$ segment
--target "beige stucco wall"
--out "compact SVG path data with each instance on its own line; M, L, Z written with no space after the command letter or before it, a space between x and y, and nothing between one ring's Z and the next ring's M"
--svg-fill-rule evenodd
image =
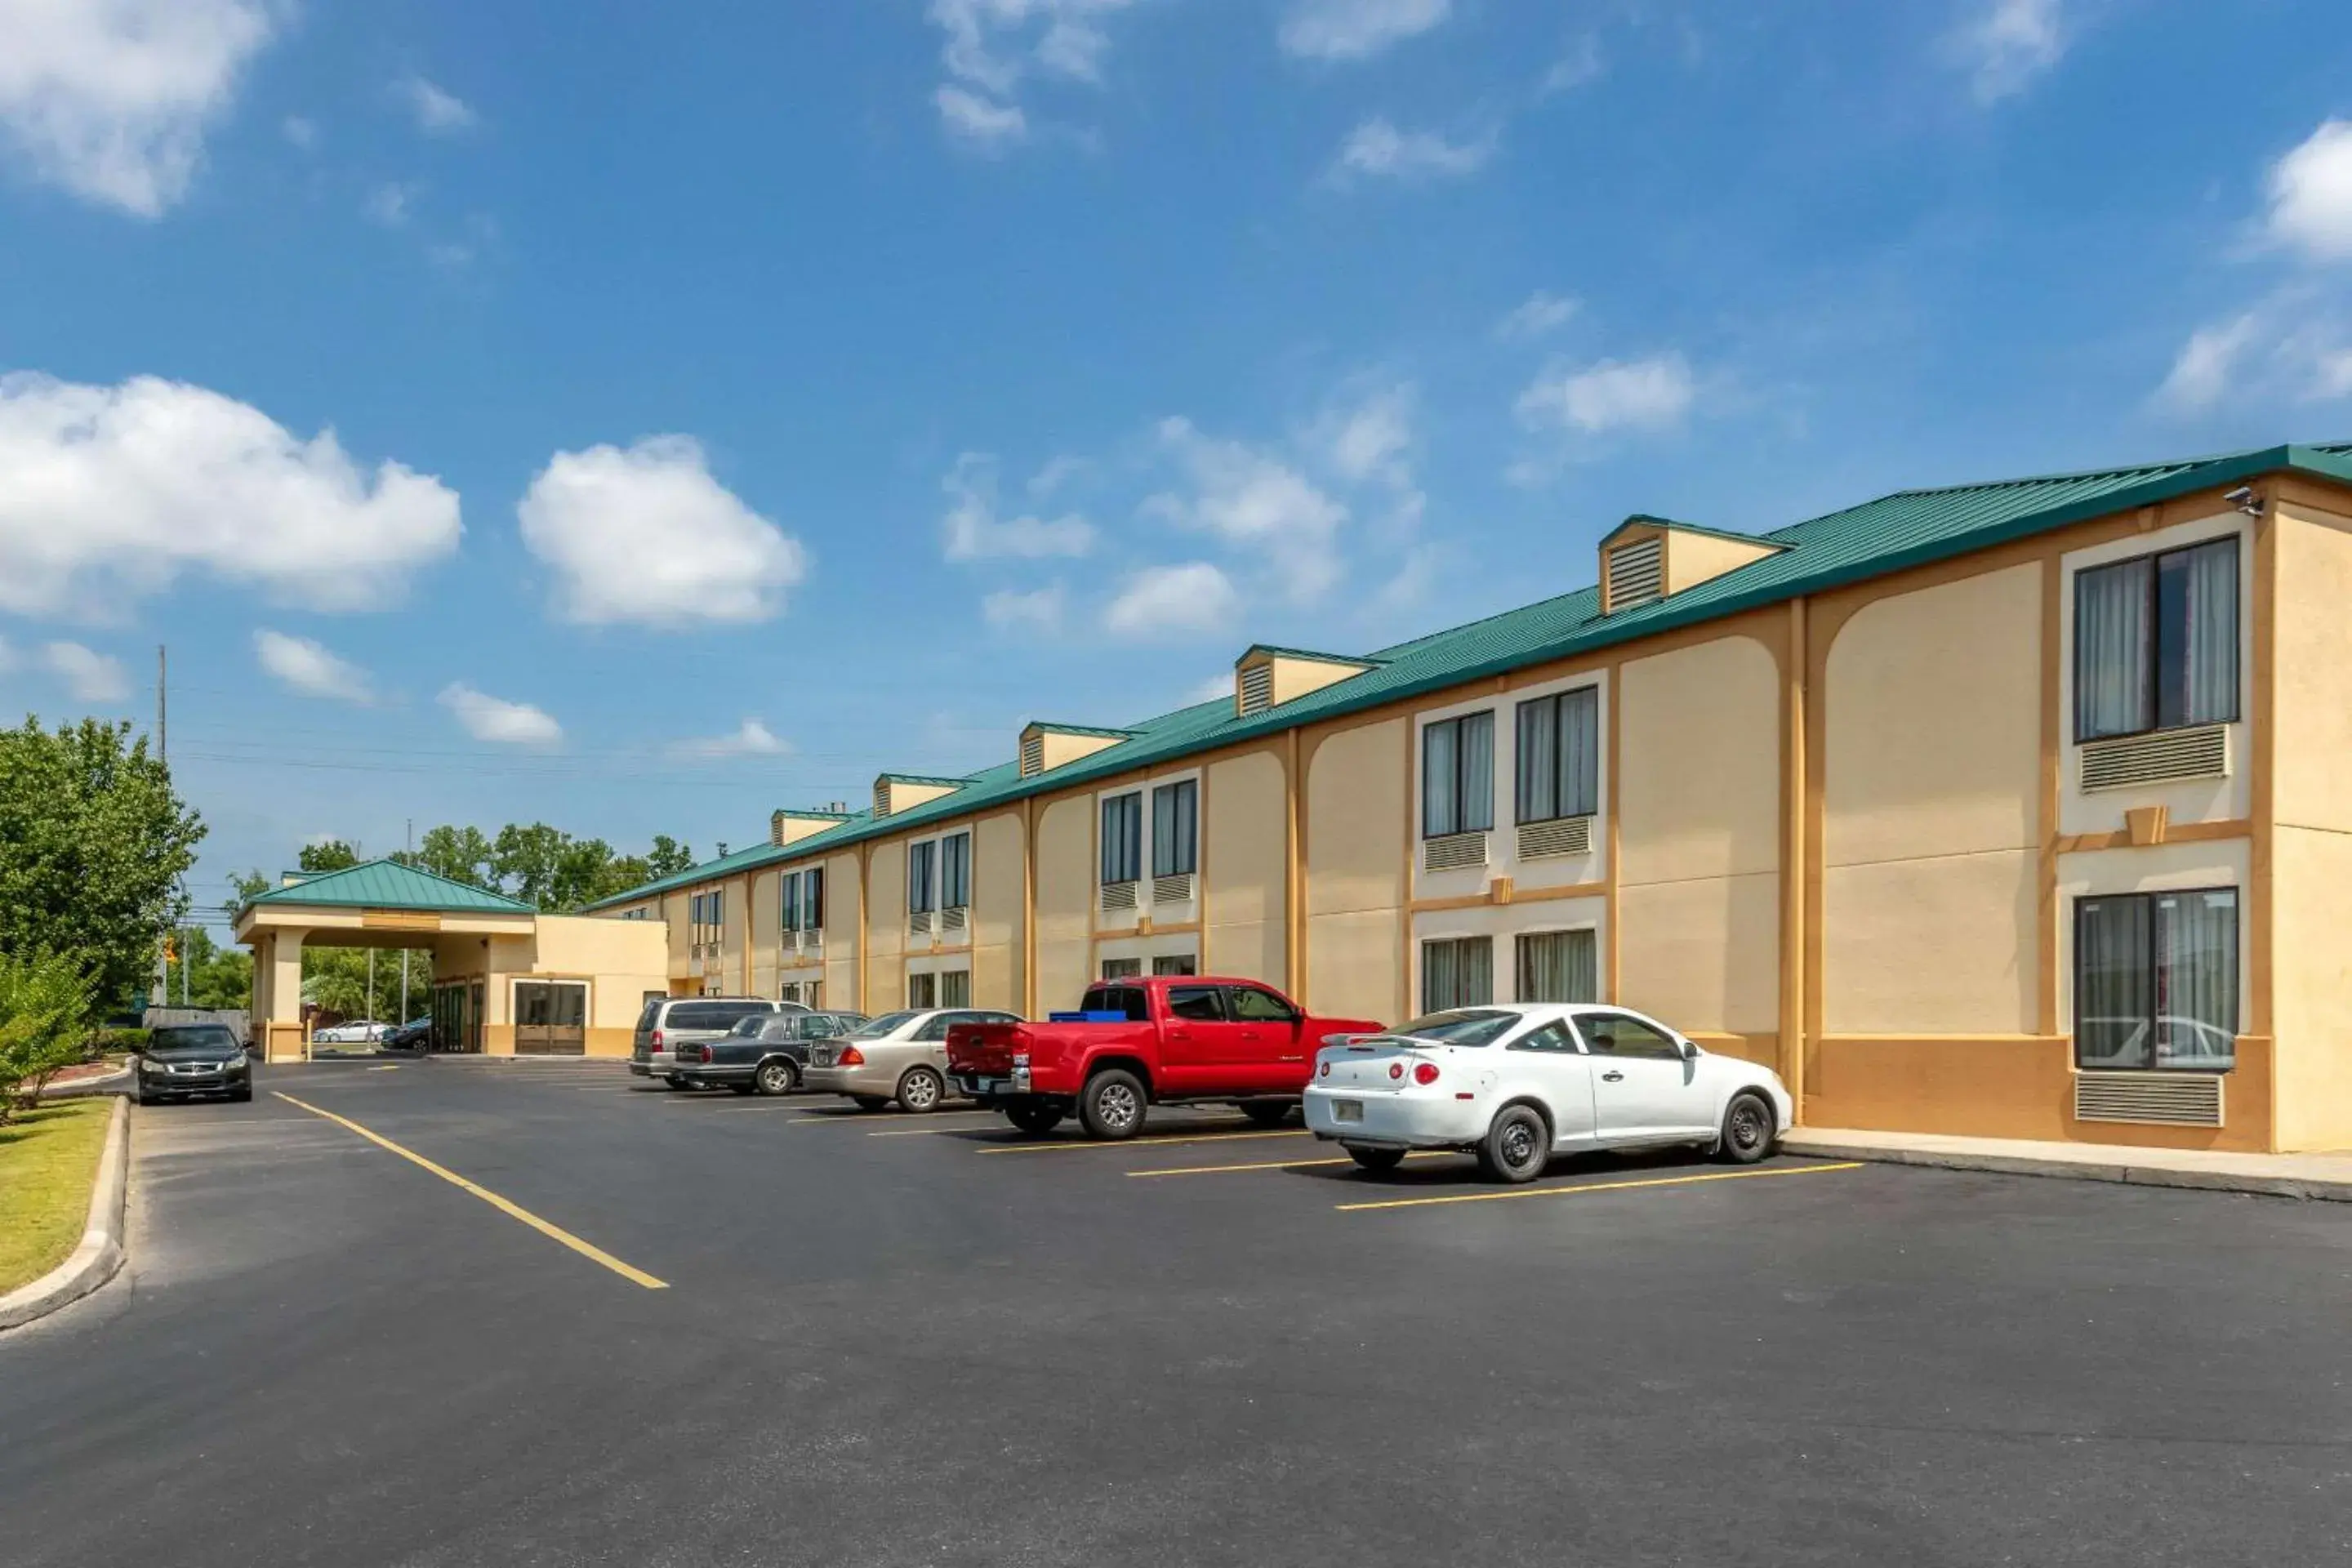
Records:
M1038 815L1035 883L1037 952L1036 1005L1041 1013L1072 1007L1092 976L1089 966L1094 875L1091 797L1078 796L1052 802Z
M2352 1149L2352 949L2344 935L2352 926L2352 522L2310 509L2282 506L2275 529L2275 752L2273 871L2273 1020L2276 1090L2275 1137L2283 1149Z
M688 923L690 892L682 889L665 895L661 900L662 917L667 931L667 950L668 972L673 978L682 978L687 974L691 931Z
M1204 932L1201 950L1205 972L1265 980L1279 986L1286 984L1286 898L1287 816L1283 762L1272 752L1257 752L1211 764L1205 774L1202 826Z
M1679 530L1667 530L1665 551L1665 581L1669 593L1677 593L1777 552L1769 547Z
M779 960L781 872L776 868L753 873L747 879L749 890L748 925L751 952L751 985L753 995L775 997L779 977Z
M859 977L862 970L864 901L859 883L859 860L854 852L832 856L824 862L825 871L823 980L824 1003L829 1006L856 1010L860 1005Z
M526 956L525 970L533 973L589 978L593 982L589 1025L592 1029L631 1028L646 992L666 990L666 936L656 922L544 915L535 921L534 951Z
M2029 563L1872 602L1843 624L1831 647L1819 702L1823 717L1823 1026L1828 1033L2015 1034L2032 1030L2038 1009L2038 842L2040 830L2042 567Z
M1396 1021L1409 1012L1402 959L1407 899L1405 864L1412 840L1405 770L1410 722L1400 716L1333 732L1317 747L1307 768L1305 858L1307 966L1301 1000L1321 1014Z
M877 1013L903 1004L907 914L905 840L875 843L867 856L865 897L865 981L868 1009Z
M1618 677L1619 775L1617 785L1621 1000L1690 1031L1745 1033L1774 1028L1778 1006L1780 775L1778 664L1770 651L1748 637L1733 636L1624 663Z
M972 1005L1022 1011L1024 975L1022 948L1025 890L1024 825L1019 813L1003 813L979 820L974 828L972 876L974 903L971 914Z

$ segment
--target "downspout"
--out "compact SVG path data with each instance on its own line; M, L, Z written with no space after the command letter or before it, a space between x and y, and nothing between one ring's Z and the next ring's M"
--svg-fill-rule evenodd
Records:
M1782 756L1783 820L1781 837L1781 973L1780 1021L1780 1070L1793 1100L1796 1123L1802 1125L1806 1118L1807 1075L1806 919L1811 852L1806 831L1809 806L1807 685L1809 660L1806 599L1791 599L1783 668Z
M1311 1005L1306 998L1305 944L1302 918L1302 793L1300 729L1295 726L1287 731L1286 895L1286 991L1302 1005Z

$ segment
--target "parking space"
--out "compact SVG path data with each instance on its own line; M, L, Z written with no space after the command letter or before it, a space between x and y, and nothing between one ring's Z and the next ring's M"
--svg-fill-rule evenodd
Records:
M25 1563L500 1561L1341 1563L1506 1553L1566 1561L1737 1563L2326 1562L2342 1554L2351 1407L2340 1308L2352 1231L2336 1206L1790 1159L1731 1168L1681 1154L1565 1159L1524 1188L1483 1184L1466 1156L1431 1155L1372 1178L1310 1135L1215 1111L1167 1111L1129 1143L1030 1139L962 1106L925 1117L647 1087L612 1064L428 1062L269 1069L254 1105L174 1107L139 1117L137 1253L124 1281L0 1348L0 1508Z

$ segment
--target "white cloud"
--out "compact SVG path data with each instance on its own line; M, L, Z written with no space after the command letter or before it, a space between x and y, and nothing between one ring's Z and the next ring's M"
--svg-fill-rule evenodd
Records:
M1349 511L1296 468L1271 455L1239 442L1205 437L1185 418L1164 419L1160 427L1160 441L1184 464L1192 486L1189 494L1164 492L1147 500L1146 514L1213 534L1231 544L1264 552L1282 579L1282 588L1294 602L1310 602L1321 596L1339 577L1337 537ZM1219 573L1217 581L1230 595L1231 588Z
M1018 105L999 103L959 87L942 84L935 92L935 101L944 127L954 136L989 150L1024 140L1029 131L1025 114Z
M1483 167L1497 151L1497 138L1491 131L1469 141L1454 141L1437 132L1403 132L1384 117L1375 117L1358 125L1344 142L1328 174L1332 184L1345 184L1364 177L1414 182L1466 176Z
M1024 630L1045 635L1057 631L1063 624L1067 600L1063 584L1058 582L1029 592L1001 590L987 594L982 602L983 617L990 626L1005 631Z
M1545 96L1571 90L1599 79L1603 73L1605 64L1597 35L1586 34L1571 42L1549 69L1539 84L1538 93Z
M781 594L804 579L808 564L802 545L711 478L701 446L690 437L649 437L625 449L609 445L557 453L534 479L517 510L523 542L556 573L558 609L565 619L586 624L632 623L658 626L766 620L782 611Z
M1595 436L1623 430L1656 430L1679 423L1694 405L1697 391L1688 366L1680 353L1665 353L1630 362L1605 360L1580 369L1555 363L1534 380L1517 399L1517 411L1522 423L1534 429L1561 428Z
M362 202L362 214L372 222L386 227L399 227L404 226L410 215L410 206L417 188L414 184L386 183L373 189Z
M1205 678L1182 699L1182 705L1189 707L1219 700L1232 705L1236 700L1236 679L1231 671Z
M2061 60L2068 43L2060 0L1973 0L1976 11L1953 37L1952 43L1958 58L1971 71L1974 94L1979 102L1990 103L2022 91L2032 81Z
M393 89L395 97L413 117L418 128L428 134L453 134L472 128L478 119L474 110L461 100L420 75L411 74L394 82Z
M1223 571L1210 563L1197 563L1147 568L1129 576L1105 612L1104 626L1112 635L1138 640L1154 640L1190 636L1220 635L1229 630L1240 612L1239 595Z
M256 657L265 671L299 692L362 704L372 701L371 685L365 671L337 656L318 642L262 627L255 632Z
M1497 322L1495 336L1505 341L1528 341L1546 335L1567 322L1580 307L1578 300L1538 289Z
M467 733L478 741L504 744L551 745L562 741L562 728L547 711L529 704L506 700L481 692L462 682L455 682L441 690L438 700L452 712Z
M286 140L297 149L306 152L315 150L319 141L319 132L315 122L304 116L289 116L282 122L281 129Z
M928 16L942 32L941 64L946 79L932 95L944 129L953 137L986 151L998 151L1027 138L1033 127L1018 98L1024 82L1040 78L1100 87L1109 39L1103 19L1129 7L1136 0L930 0Z
M1070 455L1059 455L1046 461L1027 481L1027 489L1032 497L1044 498L1054 493L1073 477L1086 471L1091 465L1084 458Z
M2158 400L2179 410L2196 411L2216 404L2227 390L2234 369L2254 342L2262 325L2258 313L2250 311L2231 321L2197 330L2184 345L2158 393Z
M965 452L942 481L942 489L953 502L942 520L944 556L951 562L1003 558L1077 557L1088 553L1094 542L1094 531L1084 518L1072 513L1050 520L1031 515L1001 520L996 517L996 472L994 459L987 454Z
M775 756L787 752L791 748L769 730L760 719L747 716L734 732L723 736L698 738L679 742L675 749L682 755L712 760L751 756Z
M42 651L43 666L59 679L76 701L108 704L119 702L130 694L130 680L121 662L73 641L57 641L47 644Z
M202 570L328 609L378 608L399 599L407 574L456 550L461 532L458 496L436 479L387 460L369 473L346 454L331 430L302 441L251 406L200 387L143 376L106 387L19 374L0 378L0 609L47 615L163 590L185 570Z
M1358 60L1370 57L1397 43L1433 29L1446 20L1451 9L1450 0L1293 0L1278 28L1278 40L1283 51L1296 57L1329 60Z
M0 0L0 130L31 174L89 200L143 217L158 216L184 195L202 156L204 130L227 109L241 68L269 38L280 10L265 0Z
M2352 121L2330 119L2272 166L2267 180L2270 205L2267 226L2272 237L2318 261L2352 259Z

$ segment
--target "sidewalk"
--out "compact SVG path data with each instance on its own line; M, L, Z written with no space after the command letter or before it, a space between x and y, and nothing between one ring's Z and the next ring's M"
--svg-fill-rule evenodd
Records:
M2352 1203L2352 1153L2305 1154L2221 1153L2132 1146L2027 1141L1807 1127L1792 1131L1782 1139L1782 1150L1795 1154L2031 1175L2223 1191Z

